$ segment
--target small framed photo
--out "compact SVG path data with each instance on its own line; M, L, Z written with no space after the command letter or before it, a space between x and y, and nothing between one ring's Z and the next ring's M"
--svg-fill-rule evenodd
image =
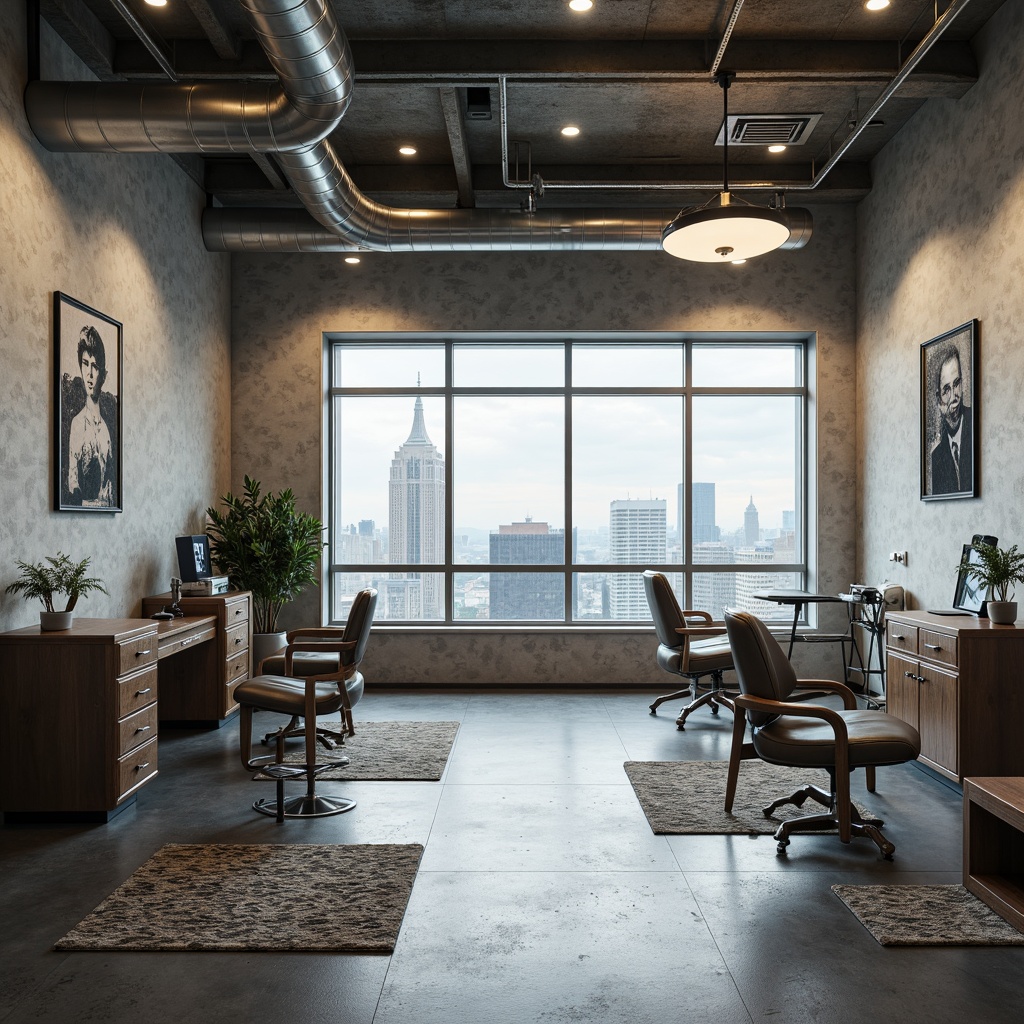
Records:
M121 411L123 340L122 323L60 292L54 292L55 445L55 510L60 511L122 512L122 416Z
M921 345L921 433L920 472L922 501L977 497L978 493L978 425L979 421L977 344L978 322L973 320Z
M211 576L211 560L209 540L207 535L192 535L176 537L176 547L179 566L180 577L183 582L195 582Z

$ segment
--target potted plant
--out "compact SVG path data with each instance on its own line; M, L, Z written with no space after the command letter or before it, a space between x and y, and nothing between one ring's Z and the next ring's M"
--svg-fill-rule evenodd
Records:
M981 561L970 563L966 568L966 574L977 581L980 587L985 588L988 594L987 615L993 624L1013 624L1017 619L1017 605L1012 588L1015 583L1024 583L1024 553L1019 553L1016 545L1008 549L1001 549L996 546L983 543L975 543L973 547Z
M70 628L78 599L94 591L108 593L100 579L87 577L86 572L91 561L88 557L77 563L67 555L59 551L55 557L47 556L44 562L32 564L21 561L16 562L21 572L20 578L6 588L6 593L22 593L26 599L37 598L43 602L44 609L40 614L40 628L44 630L60 630ZM68 595L64 609L59 611L54 608L54 597L61 594Z
M207 510L212 557L221 573L229 577L233 587L251 591L253 600L254 664L285 646L285 633L279 631L278 620L282 607L305 587L318 582L316 569L322 546L322 524L316 517L296 510L293 492L289 489L276 494L262 494L260 482L244 476L244 495L239 497L229 493L222 498L223 512L212 507Z

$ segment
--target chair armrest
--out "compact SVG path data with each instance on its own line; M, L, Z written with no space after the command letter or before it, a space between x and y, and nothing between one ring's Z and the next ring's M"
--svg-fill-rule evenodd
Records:
M836 693L842 696L845 710L853 710L857 708L856 696L846 684L833 680L809 679L798 679L796 686L801 689L821 689Z
M345 627L337 626L326 626L324 627L306 627L296 628L288 631L286 637L288 643L291 643L294 638L302 636L316 636L326 638L336 637L339 639L343 637L345 631Z
M339 665L343 671L347 668L355 669L355 664L348 666L343 665L343 654L356 649L359 641L305 640L299 639L289 643L284 652L285 660L285 675L293 677L293 656L295 652L333 653L338 655ZM306 677L322 681L335 678L333 674L329 676L316 676ZM346 677L351 673L345 672Z
M709 623L713 623L713 618L708 612L701 610L683 610L682 613L684 619L697 618Z
M674 631L678 635L686 637L710 637L726 635L726 630L724 626L701 626L699 627L676 627Z

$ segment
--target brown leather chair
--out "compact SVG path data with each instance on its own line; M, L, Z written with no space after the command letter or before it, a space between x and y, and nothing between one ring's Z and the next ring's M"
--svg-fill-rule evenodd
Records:
M891 859L895 846L881 833L882 820L862 818L850 801L850 775L857 767L866 769L868 791L875 791L875 767L914 761L920 753L920 737L916 729L899 719L878 710L858 710L854 693L844 684L827 680L799 680L780 645L761 620L747 612L726 612L725 620L741 692L736 696L732 746L724 810L731 812L741 760L756 757L776 765L826 769L830 779L829 792L810 784L764 808L765 817L787 803L801 806L808 797L829 808L827 812L804 816L782 823L774 834L781 854L789 844L790 833L838 829L841 842L849 843L852 836L865 836L875 842L885 859ZM838 711L818 704L796 703L791 697L797 686L833 691L843 698L844 710ZM748 717L752 728L752 742L744 742Z
M322 797L315 792L316 775L348 761L344 757L317 764L318 716L341 713L342 730L329 734L341 742L354 733L349 689L362 694L363 680L358 668L368 643L378 592L370 587L356 594L345 626L303 628L290 631L283 657L283 674L260 674L239 684L233 693L240 706L240 750L243 766L277 782L277 800L258 799L253 806L258 812L275 816L279 822L288 817L317 817L342 813L355 807L354 799ZM276 754L252 758L252 714L257 709L292 715L292 722L303 719L302 735L305 741L305 761L301 763L284 762L288 726L275 733ZM304 796L284 800L284 781L304 779L307 787ZM306 656L305 675L297 671L297 660Z
M662 573L649 570L643 573L646 596L660 643L656 655L658 665L665 671L689 679L689 687L658 697L650 706L650 714L654 714L663 702L689 698L689 702L681 711L676 720L677 729L683 730L689 713L706 704L713 714L717 714L720 703L733 711L732 696L724 690L723 672L733 668L732 656L724 627L714 625L711 616L705 611L681 610L667 577ZM710 685L700 681L710 675Z

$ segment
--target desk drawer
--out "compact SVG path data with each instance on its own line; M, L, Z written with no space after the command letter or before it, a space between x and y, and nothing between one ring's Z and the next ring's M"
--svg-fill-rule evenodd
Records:
M118 681L118 717L122 718L156 701L157 697L157 671L155 663L151 668Z
M249 652L246 650L228 658L226 662L226 676L225 681L230 687L249 677Z
M249 599L244 597L225 603L225 627L230 628L234 625L248 621L249 617Z
M156 737L158 725L157 705L155 702L147 707L123 719L118 723L119 731L119 755L124 754L141 744Z
M203 642L214 638L217 632L214 625L199 627L189 632L161 639L159 647L159 657L164 658L177 653L182 650L199 644Z
M158 743L155 737L121 758L117 761L118 779L118 802L139 786L156 775L158 770Z
M232 626L227 629L225 635L225 654L226 658L231 658L237 654L248 649L248 638L249 634L247 621L236 625Z
M125 642L118 645L119 668L118 675L124 675L134 671L148 664L155 663L158 655L158 639L155 631L143 637Z
M957 637L921 628L919 632L918 645L918 652L921 657L954 667L958 666L957 653Z
M910 654L918 654L918 627L890 620L887 624L886 644L889 651L903 651Z

